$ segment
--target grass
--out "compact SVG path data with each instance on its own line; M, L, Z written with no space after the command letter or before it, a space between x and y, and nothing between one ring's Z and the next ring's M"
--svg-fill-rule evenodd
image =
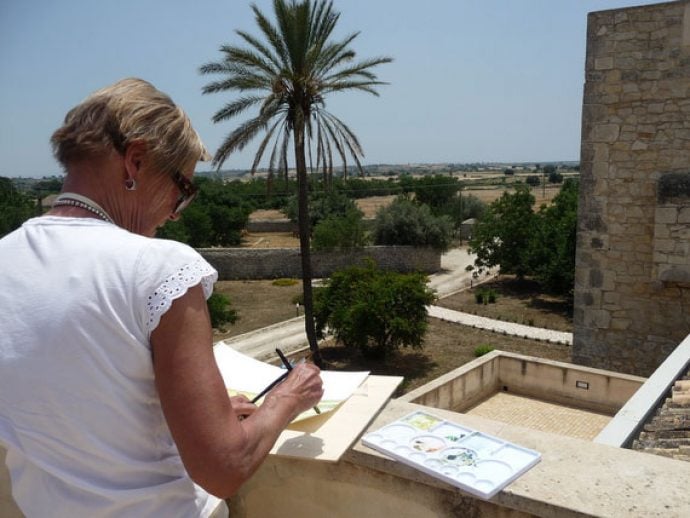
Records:
M476 349L489 345L495 349L567 362L571 359L570 347L504 335L454 324L431 318L423 349L403 348L382 361L365 359L356 351L331 342L324 342L321 346L322 354L330 369L339 370L368 370L375 374L404 376L405 380L396 393L400 395L474 359ZM494 318L515 318L520 322L532 319L535 325L565 331L572 331L572 320L566 300L539 293L536 284L529 282L517 282L509 277L502 277L481 286L495 290L498 295L495 304L475 304L473 289L439 300L437 304L448 308L471 312ZM276 286L271 280L263 281L223 281L216 284L216 290L229 296L234 309L238 312L239 320L224 333L217 332L213 337L216 341L295 317L296 311L292 298L301 292L301 283L285 286Z
M560 331L572 332L572 307L565 297L545 294L541 292L537 283L529 280L518 280L513 276L500 276L493 280L485 283L480 286L439 300L436 305L447 308L496 319ZM495 302L490 304L478 304L475 297L479 293L485 293L491 290L496 294Z
M291 283L282 282L277 284L270 280L260 280L258 281L218 281L215 286L215 291L224 294L229 297L233 308L237 311L238 321L224 332L216 330L214 334L214 341L217 341L281 322L297 316L297 310L293 301L294 297L302 292L301 282Z

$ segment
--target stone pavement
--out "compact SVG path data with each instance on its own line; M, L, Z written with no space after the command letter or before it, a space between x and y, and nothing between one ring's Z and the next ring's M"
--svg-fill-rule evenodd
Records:
M219 342L228 345L242 353L262 361L267 361L276 358L275 348L279 348L287 354L303 348L309 344L304 329L304 317L301 316L253 331L232 337Z
M611 421L611 416L599 413L567 406L559 403L553 403L505 392L498 392L464 413L470 415L475 415L510 424L528 428L591 441Z
M552 330L486 318L437 306L428 306L428 312L430 316L446 321L477 328L489 330L497 333L560 344L568 345L572 345L573 337L572 333L556 331Z

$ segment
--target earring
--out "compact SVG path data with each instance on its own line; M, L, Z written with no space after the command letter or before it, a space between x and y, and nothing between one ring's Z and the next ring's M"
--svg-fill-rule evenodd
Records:
M125 189L129 191L132 191L136 190L136 182L133 178L129 178L125 180Z

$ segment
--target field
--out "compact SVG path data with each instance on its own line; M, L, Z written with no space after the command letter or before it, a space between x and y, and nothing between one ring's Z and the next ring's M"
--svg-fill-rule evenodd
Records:
M402 375L406 378L398 393L413 389L475 358L474 351L479 345L491 345L493 348L562 361L570 361L570 347L509 336L465 327L431 318L424 348L419 350L404 349L392 355L384 361L373 361L362 358L358 352L330 342L322 344L323 355L330 368L338 370L369 370L376 374ZM539 294L531 283L517 284L508 276L494 281L491 285L499 294L495 304L476 305L472 291L463 292L438 301L438 305L492 317L510 315L527 323L530 318L535 320L535 325L562 330L571 330L572 323L567 304L564 300ZM241 320L224 332L216 332L213 340L218 340L270 325L297 316L292 298L301 291L300 283L290 286L276 286L270 281L223 281L216 285L217 290L230 296L233 305L237 310Z

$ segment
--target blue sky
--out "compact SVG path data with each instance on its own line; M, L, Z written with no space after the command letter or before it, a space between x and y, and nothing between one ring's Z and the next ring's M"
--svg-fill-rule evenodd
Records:
M380 98L357 92L337 94L327 99L327 108L346 122L359 136L366 154L363 163L510 162L578 160L587 12L656 2L613 0L335 0L335 8L341 12L337 36L362 31L352 46L360 58L388 55L396 61L378 68L379 78L391 84L380 88ZM247 0L1 0L0 13L0 176L48 176L61 171L51 154L49 139L67 111L91 92L123 77L136 76L149 80L183 107L212 153L240 120L213 125L211 115L231 98L224 94L201 95L201 87L211 79L197 74L199 65L220 58L219 45L239 42L235 28L258 34ZM249 168L256 144L229 158L222 168ZM266 14L271 13L271 0L255 1Z

